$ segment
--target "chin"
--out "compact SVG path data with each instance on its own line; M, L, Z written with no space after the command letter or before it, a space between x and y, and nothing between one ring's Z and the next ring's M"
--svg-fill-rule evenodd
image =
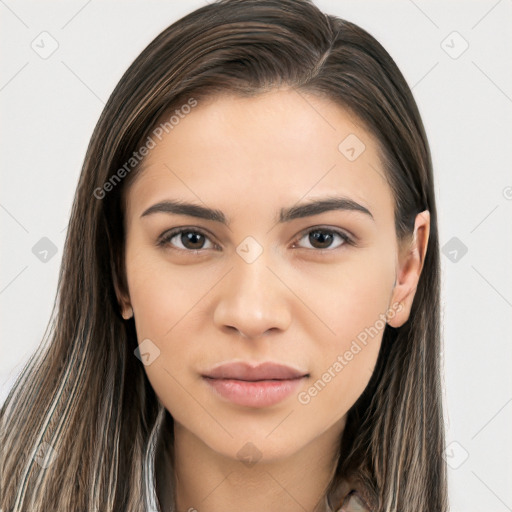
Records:
M239 460L244 463L249 467L257 463L271 463L291 457L301 449L307 442L305 439L303 443L295 436L289 435L285 436L286 440L279 436L272 438L274 434L268 435L268 431L257 433L253 431L249 434L241 431L234 433L234 438L224 443L219 443L219 438L213 439L211 443L205 440L212 450L228 458Z

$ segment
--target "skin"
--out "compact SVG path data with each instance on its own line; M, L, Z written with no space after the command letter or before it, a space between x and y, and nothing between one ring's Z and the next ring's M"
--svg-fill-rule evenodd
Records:
M220 510L277 511L317 510L335 466L338 442L345 426L346 414L366 387L376 363L383 334L383 326L339 372L307 404L299 402L297 392L269 408L241 407L216 396L200 375L217 363L234 360L285 363L310 374L298 391L305 392L350 348L357 336L369 326L380 326L379 315L394 311L388 323L396 328L407 321L425 256L429 232L429 212L417 215L414 236L399 245L394 228L394 201L381 164L376 140L353 115L329 100L289 89L277 89L248 99L225 94L200 103L167 134L145 158L144 169L130 187L126 197L126 266L128 294L117 293L125 318L133 311L139 344L148 337L161 353L144 368L157 396L174 418L177 510L211 512ZM277 224L279 210L330 195L345 196L369 209L373 217L357 211L334 210ZM211 220L160 212L140 217L147 208L165 199L177 199L221 210L230 221L229 227ZM176 227L200 230L206 236L190 243L178 234L163 247L156 245L159 236ZM350 134L355 134L367 147L355 161L349 161L337 146ZM250 235L264 251L250 264L235 250ZM354 245L336 235L322 244L307 235L320 227L353 235ZM236 454L250 441L259 460L249 468Z

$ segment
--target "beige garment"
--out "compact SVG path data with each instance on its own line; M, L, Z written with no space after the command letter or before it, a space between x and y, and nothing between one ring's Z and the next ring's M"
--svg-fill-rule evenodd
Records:
M344 478L335 485L335 491L332 491L325 497L324 506L324 512L375 512L376 506L372 498L357 479L349 478Z
M332 509L331 507L328 511L337 512L372 512L371 510L360 494L356 490L352 490L343 500L340 504L339 508Z

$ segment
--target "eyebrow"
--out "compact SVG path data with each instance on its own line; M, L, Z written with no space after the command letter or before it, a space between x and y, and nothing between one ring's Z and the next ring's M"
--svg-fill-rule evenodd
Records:
M303 204L286 208L280 210L278 223L284 223L297 219L311 216L334 210L354 211L362 213L374 220L372 213L365 207L349 198L336 196L319 199ZM223 212L217 209L213 209L195 204L177 200L164 200L153 205L147 209L142 213L141 218L155 213L177 214L195 217L207 220L218 222L228 226L229 222Z

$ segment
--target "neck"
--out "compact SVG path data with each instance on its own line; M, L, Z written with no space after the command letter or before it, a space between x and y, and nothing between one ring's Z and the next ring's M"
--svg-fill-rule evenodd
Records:
M339 442L345 423L344 417L319 437L288 457L281 459L266 460L264 456L255 463L250 463L222 455L208 447L196 436L180 424L174 422L174 447L166 454L172 461L167 461L166 479L173 478L172 486L166 485L161 501L165 511L188 512L217 512L221 510L243 510L247 512L259 512L263 510L270 512L323 512L325 508L325 494L334 474L338 460ZM169 493L171 486L174 491Z

